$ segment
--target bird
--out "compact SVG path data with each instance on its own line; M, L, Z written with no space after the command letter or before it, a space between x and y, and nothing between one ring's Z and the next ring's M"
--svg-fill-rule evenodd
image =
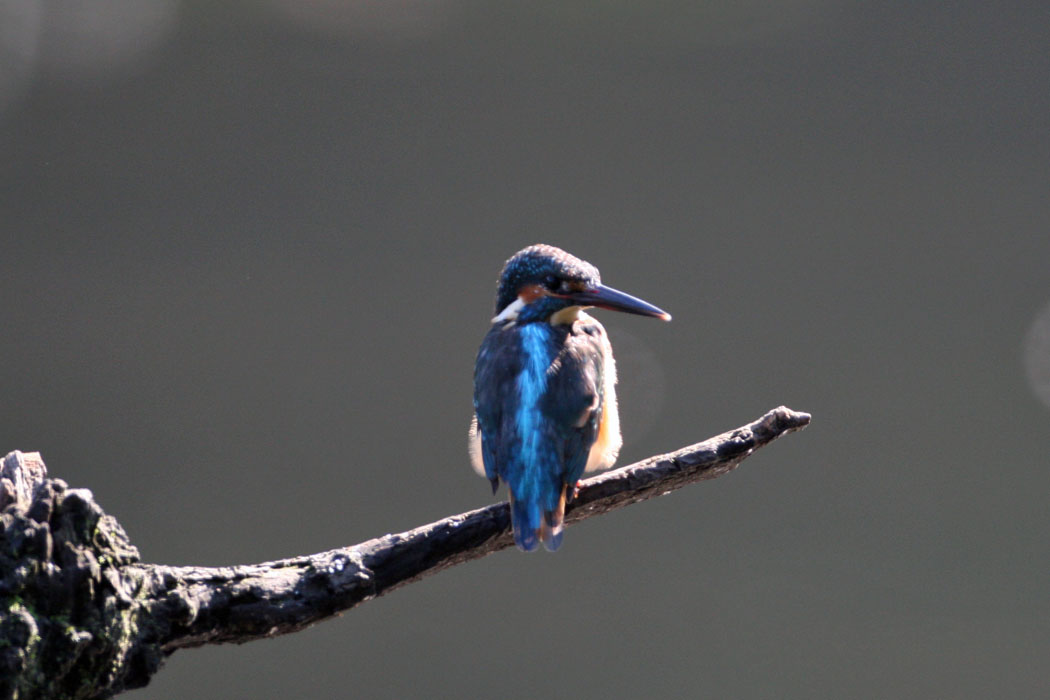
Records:
M503 480L508 488L514 542L521 551L534 551L541 542L548 551L556 551L562 543L565 506L573 497L582 473L607 468L615 462L622 444L615 391L616 373L612 349L604 327L584 310L593 307L614 310L670 321L670 314L645 301L602 284L597 267L552 245L538 244L521 249L504 263L498 282L494 317L477 353L474 375L474 415L469 432L469 454L473 469L490 480L494 495Z

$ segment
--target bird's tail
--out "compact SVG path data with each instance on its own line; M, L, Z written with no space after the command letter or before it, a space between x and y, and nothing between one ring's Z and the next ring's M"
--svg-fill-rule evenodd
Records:
M510 493L511 516L515 543L519 549L527 552L535 550L541 542L548 551L556 551L562 543L563 535L564 512L566 501L566 487L563 483L557 502L552 509L547 509L538 501L531 499L517 499Z

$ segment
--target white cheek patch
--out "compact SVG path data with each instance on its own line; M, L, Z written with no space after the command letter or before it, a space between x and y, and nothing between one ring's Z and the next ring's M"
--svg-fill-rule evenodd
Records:
M492 319L492 324L503 323L514 323L517 319L520 312L527 305L520 295L516 300L503 309L499 314Z

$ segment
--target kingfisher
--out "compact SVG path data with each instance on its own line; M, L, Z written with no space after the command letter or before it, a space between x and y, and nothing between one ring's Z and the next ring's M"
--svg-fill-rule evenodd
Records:
M470 426L469 451L473 469L490 480L494 494L502 479L508 486L514 541L522 551L534 551L541 542L548 551L557 550L562 540L565 505L574 497L577 483L583 473L612 466L622 444L615 392L616 374L611 346L603 326L583 310L595 307L669 320L671 315L647 302L602 284L597 268L557 247L540 244L525 248L507 260L500 275L492 324L477 353L474 376L474 418Z

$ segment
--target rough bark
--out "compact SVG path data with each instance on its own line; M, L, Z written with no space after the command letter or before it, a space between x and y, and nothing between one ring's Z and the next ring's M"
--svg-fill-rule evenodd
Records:
M247 641L296 631L435 572L512 546L508 505L503 503L460 514L399 534L389 534L348 548L254 565L211 568L144 564L117 521L103 512L87 489L71 489L60 479L49 478L38 453L11 452L0 465L0 509L4 531L0 547L0 698L102 698L147 684L166 656L178 649L212 643ZM750 424L677 451L658 456L583 481L565 516L568 524L729 472L760 446L809 424L810 415L779 407Z

